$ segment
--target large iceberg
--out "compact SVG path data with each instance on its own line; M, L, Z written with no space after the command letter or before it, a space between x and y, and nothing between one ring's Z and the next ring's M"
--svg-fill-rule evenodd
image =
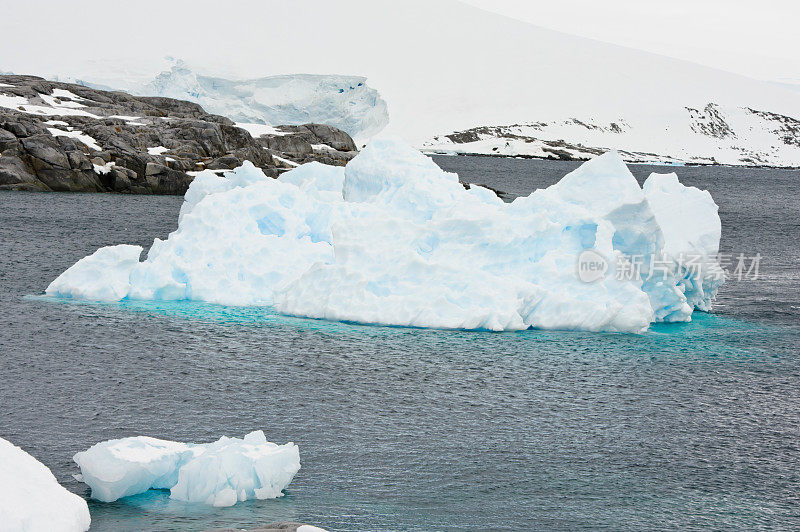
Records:
M86 501L61 486L48 468L22 449L0 437L0 529L21 532L82 532L89 529L91 519Z
M75 455L74 460L81 469L81 480L91 487L91 498L110 503L122 497L143 493L150 489L170 489L170 498L181 501L202 503L219 507L231 506L240 501L280 497L300 468L299 451L294 443L279 445L267 441L263 431L256 431L246 435L243 439L224 437L215 442L206 444L189 444L141 436L105 441Z
M716 261L721 228L716 206L708 192L681 185L675 174L651 174L642 189L615 151L590 160L555 184L507 204L487 189L474 185L465 190L455 174L442 171L432 160L397 139L376 139L344 168L309 162L272 180L248 162L223 177L207 171L198 175L185 195L177 229L165 240L155 239L144 261L138 260L143 248L124 245L106 247L79 261L49 285L48 295L103 300L197 300L221 304L270 306L287 315L389 325L502 331L534 328L600 331L643 332L655 321L689 321L694 309L708 310L723 277Z

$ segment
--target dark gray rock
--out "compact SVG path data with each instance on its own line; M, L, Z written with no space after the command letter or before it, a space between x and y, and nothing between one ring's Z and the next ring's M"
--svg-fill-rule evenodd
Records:
M323 124L315 124L311 123L304 126L317 138L323 143L338 151L346 152L357 151L357 148L353 140L348 134L341 130L332 126Z
M50 189L38 180L36 175L18 158L5 156L0 155L0 190L10 189L15 190L48 190Z
M332 165L344 165L357 154L357 149L353 140L347 133L332 126L326 125L309 123L311 124L277 126L282 135L264 135L256 139L260 144L279 157L301 164L312 161L316 161Z
M299 135L290 135L279 136L264 136L259 138L263 146L273 151L278 152L286 156L297 158L302 158L312 154L313 150L311 143Z
M32 158L38 160L39 167L55 167L65 169L70 169L69 160L63 148L58 143L54 137L44 134L21 139L21 143L28 155ZM37 169L35 164L33 168Z
M0 93L24 97L29 102L12 109L0 107L0 188L72 191L108 191L132 193L183 194L191 182L194 172L203 169L233 169L248 160L274 178L288 165L273 158L273 154L298 163L316 160L330 164L344 164L355 155L355 145L349 135L334 127L318 124L279 127L287 134L256 139L227 118L207 113L198 104L164 97L137 97L122 92L97 90L74 84L48 81L34 76L0 75ZM47 109L48 114L38 114L25 106L36 106ZM77 138L78 134L90 136L89 146ZM60 92L58 97L53 96L54 89L65 90L72 94ZM151 148L165 147L156 154Z
M215 159L209 163L205 168L213 170L220 169L227 169L231 168L238 163L239 159L233 155L226 155Z

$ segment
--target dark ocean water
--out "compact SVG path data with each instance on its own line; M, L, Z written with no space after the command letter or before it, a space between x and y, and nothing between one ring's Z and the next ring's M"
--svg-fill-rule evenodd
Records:
M100 246L118 243L148 244L175 229L181 198L83 194L0 193L0 434L43 461L66 487L88 498L88 489L70 476L78 471L70 457L100 440L142 434L197 443L262 428L272 441L298 443L303 467L281 500L251 501L224 510L174 503L161 491L108 504L90 502L94 530L196 530L224 526L253 526L277 520L299 520L335 530L488 530L797 529L800 524L800 248L800 171L721 168L674 168L685 183L709 189L721 207L724 253L762 254L759 278L725 284L715 314L696 314L693 323L657 326L644 335L528 331L502 334L358 326L277 316L264 309L239 309L189 303L100 305L52 302L37 296L62 271ZM484 183L512 194L523 194L556 181L576 163L437 156L437 163L473 182ZM632 166L637 177L646 177L653 167Z

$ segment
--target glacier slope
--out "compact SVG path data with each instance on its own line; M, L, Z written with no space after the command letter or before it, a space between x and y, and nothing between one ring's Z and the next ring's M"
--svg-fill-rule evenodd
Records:
M397 139L385 138L374 140L343 169L311 162L271 180L249 163L223 176L203 171L190 186L180 213L178 229L165 240L155 239L144 261L139 262L140 246L108 246L79 261L47 286L49 296L105 300L196 300L222 304L272 306L287 315L392 325L460 329L511 330L533 328L641 332L657 321L689 321L694 308L708 309L722 280L716 261L720 232L717 207L707 192L681 185L675 176L652 175L642 189L614 151L595 158L563 178L559 183L506 204L488 190L474 185L466 191L456 175L442 171L432 160ZM589 250L606 263L607 274L588 283L579 273L581 255ZM629 277L616 275L616 271L634 259L645 269ZM694 257L693 268L685 267L684 254Z
M199 104L208 112L225 116L239 123L260 123L276 125L298 125L312 122L332 125L345 131L358 140L367 140L385 128L389 121L387 106L378 93L367 85L366 78L357 76L325 75L312 75L308 74L273 76L247 80L230 80L196 74L181 61L177 61L170 70L162 72L150 82L129 88L133 94L148 96L163 96L192 101Z

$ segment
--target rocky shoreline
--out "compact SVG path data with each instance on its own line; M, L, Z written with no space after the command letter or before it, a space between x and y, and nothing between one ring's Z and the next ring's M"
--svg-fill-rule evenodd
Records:
M0 190L107 192L142 194L184 194L195 175L204 169L219 172L236 168L246 159L272 177L299 164L315 160L328 164L343 165L357 153L356 146L348 134L332 126L313 124L270 127L264 126L254 135L227 118L205 112L201 106L187 101L161 97L137 97L122 92L98 90L75 84L48 81L35 76L0 75Z
M582 157L572 156L564 152L556 154L556 152L546 156L526 154L516 154L512 155L497 153L487 153L464 151L452 151L423 149L422 152L430 156L474 157L479 157L501 159L530 159L535 160L584 162L589 160L595 155ZM599 150L596 155L605 153ZM655 162L651 164L665 164L663 163Z
M525 154L508 155L496 153L464 152L458 152L438 150L429 150L423 149L422 152L429 156L466 157L480 157L500 159L527 159L549 161L584 162L589 160L594 156L588 156L580 157L564 154L544 156ZM800 166L772 165L761 164L741 165L735 165L716 162L682 162L678 163L665 161L664 160L651 160L625 161L629 164L634 164L660 166L710 167L752 168L782 170L799 170ZM624 154L628 152L619 152Z

